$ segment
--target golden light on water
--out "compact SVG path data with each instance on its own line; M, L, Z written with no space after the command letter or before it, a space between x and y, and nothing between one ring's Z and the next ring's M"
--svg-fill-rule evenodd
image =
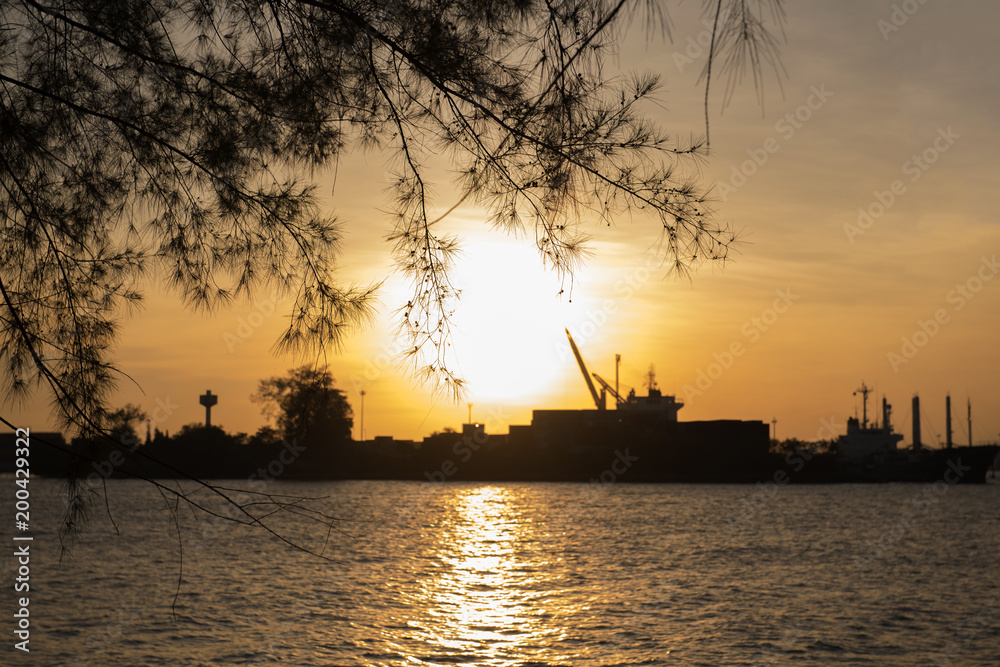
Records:
M552 653L566 632L555 622L567 609L549 608L547 600L560 585L552 568L545 568L547 562L534 527L523 510L523 501L515 490L498 487L469 488L451 497L435 546L440 572L422 582L420 593L423 603L437 612L421 629L431 653L447 653L486 665L510 665L523 663L527 655L545 656L547 662L561 657Z

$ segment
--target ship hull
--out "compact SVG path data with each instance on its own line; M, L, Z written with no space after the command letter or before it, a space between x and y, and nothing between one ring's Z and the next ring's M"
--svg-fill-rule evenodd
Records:
M840 459L832 455L820 455L814 457L789 477L792 483L888 483L894 482L962 484L983 484L994 465L1000 448L993 446L978 446L936 450L901 451L882 459L863 462L853 462Z

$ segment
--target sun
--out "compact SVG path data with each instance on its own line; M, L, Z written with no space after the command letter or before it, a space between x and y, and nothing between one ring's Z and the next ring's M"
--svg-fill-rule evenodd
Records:
M565 293L559 295L563 285L553 271L545 269L537 252L530 242L492 234L467 239L455 268L453 282L462 293L454 318L455 350L461 375L468 380L471 396L481 400L521 403L530 397L546 393L561 377L566 368L564 327L572 320L574 307Z

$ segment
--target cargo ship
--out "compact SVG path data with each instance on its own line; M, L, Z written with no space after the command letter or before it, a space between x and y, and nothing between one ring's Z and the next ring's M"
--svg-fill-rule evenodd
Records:
M868 424L868 387L862 384L862 416L849 418L846 430L826 452L806 451L774 452L768 423L757 420L679 421L678 414L685 404L658 389L654 367L646 375L646 395L619 392L618 373L621 355L616 355L614 384L589 371L569 331L565 332L594 404L591 409L535 409L530 424L511 425L507 434L486 434L484 425L470 421L458 432L447 430L416 441L382 437L311 450L318 452L311 460L307 455L281 472L286 479L383 479L486 482L503 481L559 481L599 483L691 483L782 484L914 482L918 483L983 484L1000 450L999 446L953 446L950 399L947 404L947 445L932 450L921 443L919 398L914 397L914 443L901 449L902 436L893 430L890 404L882 398L881 420ZM118 451L93 451L82 463L73 458L71 448L66 445L33 453L32 471L40 475L65 476L82 465L85 473L115 476L173 476L172 469L154 468L125 454L115 466L107 464ZM231 450L208 441L209 448L195 455L171 446L172 464L202 478L253 478L267 461L244 445ZM13 451L14 440L0 433L0 451Z
M530 424L510 426L508 435L485 434L483 424L464 423L462 432L426 437L414 450L384 438L383 451L394 450L401 467L394 468L385 457L372 458L364 474L388 478L405 477L416 468L427 467L423 477L431 481L569 481L597 483L726 483L829 484L902 482L960 484L983 484L999 450L997 446L953 447L949 433L947 449L928 449L920 442L919 426L913 447L899 448L903 437L892 429L890 404L883 398L881 422L868 423L868 394L872 391L862 384L863 416L849 418L846 432L835 441L829 452L772 452L769 423L751 420L678 421L678 414L685 404L659 390L652 365L645 380L647 395L619 392L618 375L620 355L616 355L614 384L589 370L569 331L567 338L594 405L588 409L535 409ZM915 423L919 425L919 398L914 400Z
M846 434L839 436L831 453L812 457L793 474L789 473L790 481L808 483L922 482L926 483L943 482L947 484L984 484L990 470L994 468L1000 447L993 445L974 446L972 442L971 408L969 404L969 442L967 446L955 446L952 437L952 416L950 396L946 397L946 443L944 448L930 449L924 446L921 437L921 417L919 396L914 396L912 405L913 425L913 441L909 447L900 447L903 436L895 432L891 421L892 407L884 396L881 405L881 425L877 420L870 426L868 418L868 394L873 391L863 383L855 393L862 395L862 418L855 416L848 419Z
M752 483L774 466L769 450L769 425L762 421L723 420L703 421L678 421L678 414L685 404L658 388L653 366L646 375L646 395L619 391L618 370L621 355L616 355L614 384L589 371L570 332L567 336L594 406L586 409L534 409L529 424L511 424L507 434L487 434L483 424L470 421L458 432L435 434L417 443L381 438L359 444L352 459L360 466L351 473L355 478L408 479L416 478L431 481L559 481L597 484L624 483Z
M769 426L762 421L723 420L678 422L678 413L685 405L674 396L660 392L652 365L646 377L646 395L637 395L634 389L625 394L619 392L617 373L621 355L616 355L614 384L589 370L569 330L565 333L594 405L588 409L533 409L531 424L511 425L507 435L485 435L480 424L465 424L453 451L476 451L465 460L457 459L447 451L456 436L442 437L440 443L425 439L417 456L431 463L442 456L449 457L455 465L433 471L426 478L440 481L444 473L448 479L478 480L620 482L714 482L749 483L769 465Z

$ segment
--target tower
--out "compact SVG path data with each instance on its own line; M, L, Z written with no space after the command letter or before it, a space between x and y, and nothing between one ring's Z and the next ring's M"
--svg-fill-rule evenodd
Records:
M364 426L364 399L367 393L363 388L360 392L361 405L360 420L360 441L363 443L365 439Z
M968 446L971 448L973 445L972 424L971 409L971 399L967 399L967 403L968 435Z
M952 449L953 444L952 439L952 430L951 407L950 393L946 397L946 449Z
M200 404L206 407L205 428L211 428L211 407L217 404L217 396L212 394L211 390L207 390L205 395L200 396Z

